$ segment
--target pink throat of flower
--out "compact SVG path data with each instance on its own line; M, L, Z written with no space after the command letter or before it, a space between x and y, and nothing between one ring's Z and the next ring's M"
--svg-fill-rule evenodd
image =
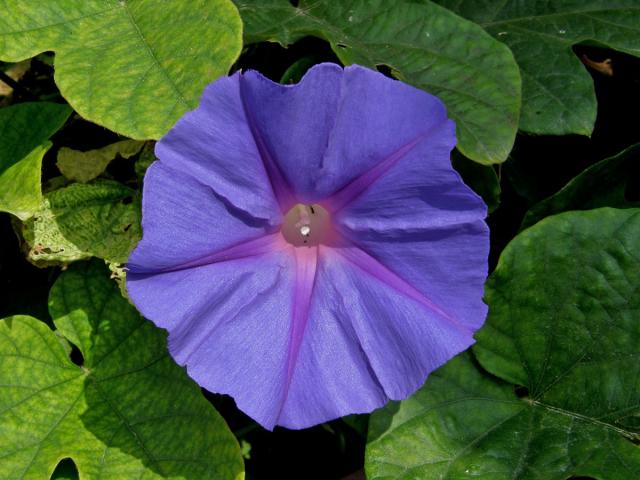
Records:
M296 204L285 214L282 226L282 234L286 241L296 247L310 246L316 246L322 243L326 243L331 235L331 220L329 212L324 208L317 204L310 205Z

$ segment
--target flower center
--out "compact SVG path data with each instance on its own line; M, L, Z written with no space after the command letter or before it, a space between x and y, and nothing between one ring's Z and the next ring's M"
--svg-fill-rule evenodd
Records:
M297 204L285 214L282 229L282 234L287 242L297 247L306 246L315 246L326 241L330 234L331 228L329 211L317 204L309 205Z

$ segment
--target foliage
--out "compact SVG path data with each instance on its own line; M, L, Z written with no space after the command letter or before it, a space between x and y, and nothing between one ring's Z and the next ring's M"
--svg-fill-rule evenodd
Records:
M203 89L210 80L226 73L239 54L241 43L241 23L237 12L229 0L196 0L189 3L133 0L66 0L55 2L9 0L3 4L3 14L0 18L0 57L6 61L18 61L47 50L56 51L56 80L61 92L78 113L113 130L137 139L158 138L187 110L194 108Z
M238 479L242 470L239 446L222 419L207 403L197 387L167 355L164 335L140 316L121 296L115 284L109 281L104 268L95 262L76 265L62 275L52 289L49 302L56 332L32 317L14 316L0 321L0 354L3 358L0 373L2 382L0 436L4 448L0 466L3 478L48 478L61 458L71 457L83 478L207 478ZM69 358L70 347L68 340L77 346L82 356L81 365L75 365Z
M9 212L24 220L31 217L42 201L41 184L41 169L42 159L50 144L47 140L56 130L60 128L70 114L68 107L51 103L42 102L18 104L0 110L0 129L2 141L0 143L0 210Z
M519 65L523 82L523 106L519 129L538 134L563 134L576 133L589 135L592 131L596 116L596 100L592 82L571 47L582 42L593 42L633 54L640 54L640 6L633 0L590 0L579 2L568 0L555 0L551 3L535 2L518 3L499 0L434 0L440 4L484 27L488 32L511 48Z
M328 1L302 0L296 8L286 0L235 0L245 22L245 34L247 41L274 40L286 45L306 35L318 35L328 40L338 57L345 64L356 63L374 68L379 65L386 65L397 78L438 95L444 100L453 119L457 121L458 148L473 160L487 164L504 162L512 145L517 127L520 101L520 77L511 53L477 26L430 2L420 5L407 1L394 2L349 0L337 3Z
M640 280L640 210L597 209L585 212L571 212L549 218L522 233L504 250L499 263L487 285L487 302L492 308L486 325L480 332L473 350L481 366L500 380L477 368L468 354L442 368L413 398L375 413L370 426L367 468L370 478L467 478L489 476L496 479L524 478L564 479L572 475L618 480L640 476L640 452L634 442L640 441L640 366L636 363L640 333L637 312L640 306L636 293ZM423 448L415 451L406 446L421 441Z

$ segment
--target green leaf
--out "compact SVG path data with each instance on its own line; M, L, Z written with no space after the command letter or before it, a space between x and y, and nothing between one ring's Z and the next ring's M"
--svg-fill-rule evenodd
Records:
M555 0L551 2L506 2L502 0L434 0L439 4L481 25L496 38L508 45L514 53L522 74L522 108L520 129L531 133L560 135L572 133L590 135L595 122L597 103L591 77L573 51L572 46L579 43L596 43L635 55L640 54L640 6L636 0Z
M56 51L55 72L56 82L64 96L80 115L126 136L138 139L160 138L184 112L195 107L204 87L219 76L226 74L238 56L242 46L240 17L230 0L198 0L187 2L168 2L160 0L66 0L47 2L36 0L8 0L3 3L0 19L0 58L11 61L21 60L47 50Z
M0 444L4 447L0 459L0 478L7 479L48 479L61 458L69 457L75 462L82 479L199 479L209 478L234 480L243 478L240 449L224 421L204 398L198 387L168 356L164 334L143 318L121 297L115 284L109 280L105 269L96 263L74 264L54 285L50 298L51 314L60 332L76 343L84 356L84 365L72 364L54 333L43 323L30 317L18 316L0 321L0 418Z
M295 84L299 82L310 68L319 62L318 57L313 55L309 55L299 59L289 66L280 79L280 83L285 84Z
M396 77L442 98L457 125L458 147L466 156L478 162L488 164L504 162L513 144L518 123L520 99L520 78L518 69L508 48L491 38L479 27L430 2L418 4L407 1L361 0L347 0L339 2L327 0L300 0L298 7L293 7L288 0L235 0L245 23L246 41L278 41L285 46L307 35L319 36L329 41L336 54L346 64L357 63L373 68L379 65L387 65Z
M483 372L467 353L455 359L433 374L417 394L405 401L388 406L372 415L366 465L369 480L423 478L443 479L484 478L493 480L520 479L564 480L572 476L586 476L600 480L624 480L640 477L640 450L634 443L640 441L640 367L638 347L640 340L640 299L636 293L640 280L640 210L602 209L556 215L521 233L503 252L497 268L488 283L486 299L491 311L486 325L479 331L474 351L483 366L498 379Z
M51 142L46 142L41 146L37 147L30 153L19 161L0 173L0 211L11 213L23 221L31 217L38 209L42 202L41 179L42 161L45 154L51 146Z
M23 225L23 236L31 248L28 253L28 259L37 265L43 266L70 262L94 256L113 262L120 263L125 262L130 252L141 237L140 216L140 198L137 192L117 182L104 180L94 184L76 184L48 193L42 206L35 216Z
M522 228L526 228L548 216L571 210L587 210L606 206L620 208L640 207L640 159L640 144L629 148L613 157L601 161L591 166L573 179L557 193L532 207L527 213L522 224ZM631 196L634 191L636 196Z
M146 142L139 156L134 165L135 174L140 184L142 182L148 168L156 159L155 152L154 153L155 146L155 142Z
M42 158L51 145L47 139L63 125L71 112L68 106L42 102L37 103L24 103L0 109L0 210L12 213L22 220L26 220L38 209L42 202L41 181Z
M142 149L144 142L132 140L124 140L106 146L101 148L88 151L81 151L75 150L65 147L61 148L58 152L56 164L63 175L69 180L84 183L88 182L96 178L102 174L112 160L119 156L127 159L135 155Z
M484 478L494 480L510 479L501 463L501 454L508 462L510 449L515 456L522 440L514 439L514 445L504 445L510 438L509 424L528 408L516 398L510 385L490 379L476 368L469 354L465 353L455 358L430 376L425 386L405 401L391 403L371 415L366 454L365 468L368 480L413 479L434 479L442 480L468 478Z

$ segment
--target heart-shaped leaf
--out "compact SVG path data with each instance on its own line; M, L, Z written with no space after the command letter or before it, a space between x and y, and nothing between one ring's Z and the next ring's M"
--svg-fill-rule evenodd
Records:
M0 18L0 59L16 62L47 50L56 52L55 69L56 82L64 96L79 114L112 130L136 139L160 138L185 111L195 107L204 87L219 76L226 74L240 52L242 44L240 16L230 0L192 0L188 2L155 0L8 0L3 3Z
M601 480L624 480L640 477L640 428L640 331L638 286L640 282L640 209L619 210L606 208L583 212L571 212L551 217L520 234L505 250L488 284L486 297L491 311L486 325L479 331L474 351L482 366L499 379L486 374L466 353L433 374L419 393L405 401L388 406L372 415L366 464L368 479L461 478L564 480L572 476L586 476Z
M640 55L640 4L635 0L567 0L512 2L501 0L434 0L439 4L481 25L496 38L502 41L511 48L521 69L523 99L520 128L530 133L559 135L572 133L590 135L595 122L597 105L592 80L579 59L572 50L572 46L580 43L593 42L635 55Z
M30 317L18 316L0 320L0 435L0 479L49 479L60 459L67 457L73 458L82 479L119 480L133 478L158 479L164 478L198 480L208 478L236 480L243 477L239 446L223 420L204 398L198 387L168 356L164 334L143 318L121 296L115 283L110 281L106 269L97 262L75 265L62 275L53 287L50 298L50 311L58 330L57 335L42 322ZM78 346L84 358L82 366L72 364L63 345L66 337Z

